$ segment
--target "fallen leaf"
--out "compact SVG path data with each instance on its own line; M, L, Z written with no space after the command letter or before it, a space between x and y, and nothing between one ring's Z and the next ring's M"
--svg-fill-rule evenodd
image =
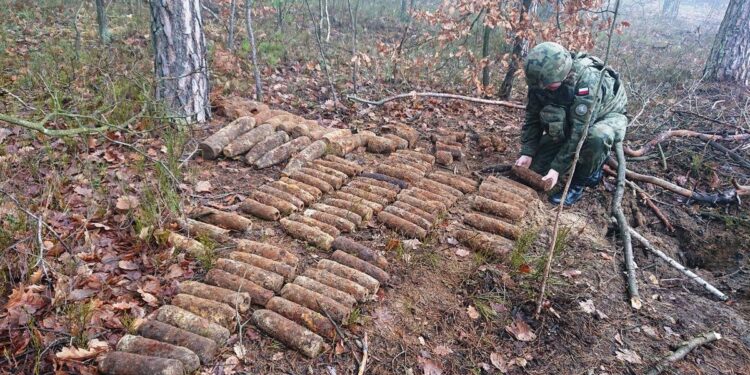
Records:
M519 267L519 272L525 274L529 274L531 271L531 267L527 264L525 263L520 266Z
M93 195L93 191L90 189L79 186L74 187L74 191L75 193L87 198L92 196Z
M469 317L473 320L475 320L479 318L480 316L476 309L472 306L469 306L467 309L467 313Z
M278 352L272 355L272 361L278 361L284 358L284 353L282 352Z
M518 316L514 316L513 323L505 327L505 330L515 338L520 341L528 342L536 339L536 335L532 332L530 327L523 319Z
M443 369L438 365L430 359L419 356L418 361L421 366L423 370L423 375L442 375Z
M599 254L603 259L608 260L613 260L612 256L604 252L599 252Z
M238 342L233 346L233 350L236 356L240 359L244 358L247 354L247 349L242 344Z
M465 249L459 248L458 248L455 253L457 256L461 257L465 257L471 254L471 252Z
M69 300L74 301L78 301L86 299L90 297L95 294L96 294L96 290L86 289L75 289L69 293L68 298Z
M208 181L198 181L195 186L195 192L199 193L210 192L212 191L212 186L210 182Z
M88 344L88 349L84 349L71 346L72 347L65 347L55 354L58 359L65 360L84 360L96 357L99 354L108 350L109 350L109 346L106 342L96 339L91 339Z
M643 364L641 357L634 351L627 349L617 349L616 352L616 356L619 360L633 364Z
M648 326L649 325L645 325L641 327L642 331L648 336L653 339L657 339L660 337L654 327Z
M579 270L566 270L562 272L563 277L574 278L581 275L583 273Z
M137 197L130 195L119 196L116 202L116 208L119 210L124 211L136 208L139 206L139 201Z
M501 373L507 373L508 371L508 367L506 362L503 358L501 354L496 352L492 352L490 355L490 361L494 367L498 369Z
M597 311L594 305L593 300L589 299L589 300L579 302L579 305L584 312L589 314L593 314Z
M158 299L152 294L144 291L143 289L139 288L138 291L144 301L151 306L156 307L158 306Z
M139 268L137 264L132 261L126 260L120 260L118 263L118 267L124 270L135 270Z
M445 356L453 353L452 349L449 347L445 345L439 345L433 349L433 352L437 355L441 356Z

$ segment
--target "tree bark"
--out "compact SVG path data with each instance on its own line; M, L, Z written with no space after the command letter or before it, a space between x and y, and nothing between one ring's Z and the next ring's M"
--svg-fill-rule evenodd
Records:
M742 0L730 0L728 7L708 59L704 73L707 78L717 81L724 81L735 82L746 86L750 85L750 1Z
M111 38L108 26L108 20L106 14L106 7L103 0L96 0L96 4L97 20L98 24L100 41L106 44L110 42Z
M229 26L227 43L227 47L230 51L234 51L235 32L236 16L235 18L236 10L236 0L231 0L230 7L230 13Z
M256 45L254 35L252 24L252 12L253 0L246 0L246 24L248 35L250 40L251 48L251 58L253 63L254 75L256 91L256 100L260 102L263 99L262 84L258 62Z
M156 81L155 95L157 100L162 101L172 116L180 118L189 123L202 123L210 119L209 90L208 72L206 56L206 46L199 0L151 0L150 4L152 19L151 28L155 55L154 62Z
M516 72L520 64L520 62L524 60L528 51L528 40L522 36L517 34L515 37L513 51L507 72L500 88L499 97L506 100L509 99L511 94ZM520 23L524 24L528 19L529 10L532 5L532 0L523 0L521 4L520 15Z
M491 34L492 29L489 25L485 25L483 33L482 54L482 59L484 60L488 58L489 54L489 41ZM489 86L490 75L488 63L482 68L482 87L486 94L487 87Z

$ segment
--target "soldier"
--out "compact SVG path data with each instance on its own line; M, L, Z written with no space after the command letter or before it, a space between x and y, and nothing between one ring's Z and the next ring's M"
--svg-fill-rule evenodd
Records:
M596 186L602 180L602 167L608 156L613 143L624 139L628 122L626 114L627 96L617 73L597 58L583 53L571 53L558 43L544 42L534 47L529 53L524 67L528 86L528 101L522 133L521 157L516 161L516 165L529 168L543 175L543 179L554 187L560 175L569 170L589 112L594 110L591 126L581 151L577 165L565 203L570 206L581 198L586 187ZM550 201L558 205L562 197L562 191L550 196ZM601 70L605 71L598 94L594 97Z

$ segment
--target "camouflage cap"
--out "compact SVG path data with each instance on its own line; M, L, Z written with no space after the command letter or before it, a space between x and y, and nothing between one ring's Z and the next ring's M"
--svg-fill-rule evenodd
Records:
M561 82L566 78L572 67L572 58L570 53L562 46L553 42L545 42L535 46L528 54L526 62L524 67L526 76L527 83L529 87L538 86L544 87L555 82Z

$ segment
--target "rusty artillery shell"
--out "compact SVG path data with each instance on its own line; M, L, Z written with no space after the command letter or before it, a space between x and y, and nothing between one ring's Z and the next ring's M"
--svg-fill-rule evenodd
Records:
M182 329L154 320L148 320L137 327L137 333L144 337L178 346L184 347L194 352L199 358L202 364L210 364L216 354L218 349L218 345L215 341Z
M309 168L302 168L299 170L294 171L288 176L293 180L298 181L316 188L320 191L324 193L328 193L334 190L334 187L327 181L319 178L323 173L316 171L314 172L319 176L311 175L302 171L305 170L311 171ZM329 179L333 179L335 178L329 175Z
M290 203L296 207L296 209L300 209L305 206L305 202L291 194L284 191L276 188L268 184L259 186L258 191L271 195L282 200Z
M226 229L207 223L188 218L184 219L179 219L176 221L181 230L189 236L194 237L205 236L220 242L227 242L230 238L230 231Z
M457 231L455 234L456 239L470 249L476 252L500 261L504 260L514 247L514 243L506 238L479 231L462 229Z
M280 297L274 297L268 303L266 308L277 313L282 316L300 325L325 338L332 340L335 338L336 332L335 328L328 318L317 312L296 303Z
M327 313L335 320L340 322L346 320L351 311L349 308L337 302L331 298L305 288L296 284L286 284L281 292L281 296L286 299L318 312L324 315Z
M432 226L431 222L418 215L405 210L393 205L390 205L384 209L384 212L387 212L414 224L415 224L426 231L430 230Z
M254 162L255 168L260 169L266 168L283 162L287 160L310 144L311 142L310 138L306 136L303 136L293 139L270 150L264 155Z
M337 249L332 255L332 259L339 263L368 275L374 278L380 283L384 284L387 283L390 277L388 273L375 265L367 262L357 257Z
M423 178L423 174L412 172L406 169L385 164L379 164L376 168L377 172L383 174L405 181L412 184L418 181Z
M215 301L186 294L178 294L172 298L172 304L207 319L228 329L233 330L236 324L235 318L238 314L235 309L224 303Z
M409 142L405 139L394 134L387 134L383 135L383 137L388 139L392 142L395 147L396 150L405 149L409 147Z
M363 204L340 199L333 198L329 197L324 200L324 204L353 212L359 216L360 220L363 225L370 221L373 214L373 210L368 206Z
M472 179L464 177L459 175L453 174L438 171L430 174L429 178L444 184L452 187L464 193L469 193L473 192L477 190L478 183Z
M178 346L143 337L126 334L118 342L116 348L117 351L154 357L174 359L180 361L185 369L186 373L191 373L197 370L200 366L200 360L197 355L190 350L186 348Z
M390 204L391 200L386 197L381 196L368 191L363 190L355 187L349 186L345 186L339 191L346 193L359 197L367 201L374 202L379 204L384 207Z
M324 172L318 169L311 168L307 167L302 167L299 171L303 173L316 178L320 180L324 181L334 188L339 189L343 185L346 180L347 176L342 173L339 175L335 175Z
M492 176L488 176L485 180L486 183L494 184L499 185L504 187L508 190L529 200L533 200L538 199L538 195L535 190L525 185L502 176L498 177Z
M472 204L472 208L480 212L487 213L514 221L521 219L524 215L524 210L514 205L495 201L481 196L474 196Z
M243 157L244 161L249 165L253 165L266 154L277 147L289 141L289 135L283 131L278 131L260 141L251 148Z
M431 165L435 163L435 159L433 155L412 150L400 150L395 153L397 155L407 155L424 161L425 162L429 163Z
M155 357L121 351L107 352L97 359L99 373L106 375L140 375L144 374L155 375L183 375L187 373L183 363L176 359Z
M242 239L239 239L235 241L237 245L236 250L257 255L272 260L282 262L293 267L296 267L299 261L298 257L292 253L276 246L269 244L255 241Z
M511 205L523 210L527 205L528 200L527 199L508 190L501 186L485 182L480 185L480 189L478 195L491 200Z
M410 173L419 175L420 176L424 176L425 174L431 167L414 160L400 156L393 155L382 162L382 164L390 166L396 168L401 168Z
M288 319L277 313L270 310L258 310L253 313L253 319L256 325L263 331L288 347L298 351L310 358L315 358L327 348L323 338L304 327Z
M383 223L389 228L406 236L423 240L427 235L427 231L418 225L385 211L378 212L378 220Z
M332 130L323 135L322 138L329 142L332 142L342 138L351 136L353 134L352 133L351 129L346 128L344 129L338 129Z
M314 196L306 191L295 185L288 184L284 182L278 180L272 182L268 185L280 191L290 194L300 200L305 204L303 205L309 205L313 203L318 200Z
M339 237L334 240L332 247L336 250L340 250L356 256L361 259L374 264L380 268L384 268L388 267L388 261L374 250L348 237Z
M224 288L241 292L245 292L251 296L252 303L264 306L270 298L274 295L273 291L267 289L247 279L230 273L220 269L215 268L208 271L204 280L209 284Z
M379 196L384 197L390 201L395 200L398 193L397 191L392 190L378 186L369 184L367 182L359 180L352 180L347 186L353 187L359 189L375 194Z
M416 215L420 217L430 223L434 224L437 218L437 216L412 205L405 202L401 200L398 200L391 205L397 208L403 210L411 214Z
M355 226L360 227L363 225L362 218L356 213L348 210L325 204L321 203L316 203L311 206L312 209L339 217L344 219L354 224Z
M363 302L370 299L371 295L367 289L354 281L337 275L324 269L312 268L307 268L302 276L309 278L323 284L341 291L355 298L356 301Z
M251 117L242 117L233 121L203 141L198 145L204 159L216 159L222 151L224 147L228 145L231 141L254 128L256 124L255 119Z
M387 154L392 152L396 150L396 144L388 138L377 136L369 138L367 145L367 151L373 153L378 153Z
M406 189L409 185L408 183L402 180L393 177L378 173L362 173L360 177L373 179L375 180L387 182L397 186L401 189Z
M161 322L190 332L209 339L222 346L230 337L230 331L226 328L210 321L191 312L173 305L165 305L156 310L155 319Z
M463 160L463 148L457 145L449 144L438 141L435 143L435 147L436 151L446 151L451 153L454 160Z
M336 275L353 281L366 288L371 295L375 295L380 286L378 280L365 273L332 260L324 259L320 259L316 265L317 268L326 270Z
M321 190L313 186L304 183L300 181L294 180L287 177L283 177L278 181L280 181L288 185L296 187L312 195L317 201L323 194Z
M287 164L282 173L287 175L293 171L299 169L304 165L323 156L328 146L327 140L317 140L306 147L293 157L291 159Z
M278 209L272 206L264 204L255 200L250 198L246 198L240 205L238 209L243 212L264 220L275 221L280 220L281 214Z
M445 194L440 194L417 187L413 187L405 191L406 195L412 196L416 198L441 203L439 204L444 204L444 208L446 209L455 202L456 198L455 196L449 195L450 199L446 202Z
M382 210L384 206L380 203L374 202L353 194L342 191L338 191L332 194L332 196L335 199L343 200L355 203L364 205L370 208L374 212L378 212Z
M354 168L347 164L340 163L334 162L327 160L317 159L312 162L313 165L317 165L325 167L336 170L345 174L349 177L355 177L359 172L359 168Z
M225 157L231 158L245 153L258 143L267 137L273 134L274 130L274 126L270 124L262 124L239 136L223 148L223 153Z
M180 283L178 287L178 293L186 294L223 303L235 309L241 313L245 313L251 307L251 298L249 294L239 292L210 285L194 281L187 280Z
M445 166L447 166L453 163L453 157L451 153L447 151L436 151L435 154L436 163Z
M166 233L167 241L171 244L177 249L184 252L193 257L199 257L204 255L206 251L205 246L199 242L191 238L188 238L177 233L169 231L161 233Z
M453 141L457 142L461 142L465 140L466 134L465 132L455 131L444 128L437 128L436 130L437 134L441 136L450 138Z
M329 154L330 155L326 155L323 159L329 161L342 164L348 165L348 166L357 170L357 174L361 173L363 169L363 167L356 162L345 159L346 158L339 157L335 155Z
M294 278L296 274L296 268L285 263L277 261L253 254L239 251L234 251L229 254L230 259L245 263L263 269L267 271L276 273L283 276L286 282L288 282Z
M336 169L327 167L322 165L318 163L307 163L304 167L310 168L326 174L331 175L337 178L343 182L345 182L348 178L347 174Z
M311 278L304 276L299 276L295 278L294 283L304 288L318 293L331 298L337 302L350 309L353 308L357 301L353 296L343 291L319 282Z
M194 210L191 215L194 219L202 221L227 229L242 232L252 227L252 220L236 214L218 210L208 207L201 207Z
M250 193L250 197L254 200L265 205L271 206L277 209L280 213L284 215L288 215L298 210L297 206L276 196L263 192L259 190L254 190Z
M407 140L409 147L413 147L416 143L419 137L419 132L411 127L401 124L388 124L390 125L383 126L382 130L389 133L394 134L402 138Z
M285 231L290 235L295 238L306 242L321 249L325 250L329 250L333 241L333 237L319 229L300 222L285 219L281 219L280 222Z
M430 215L432 219L428 219L432 222L434 222L438 215L445 211L445 207L442 203L429 200L423 200L416 198L412 195L407 193L408 194L399 194L398 199L394 204L400 202L415 208Z
M283 276L248 264L230 259L221 258L216 261L216 268L246 279L251 281L265 288L278 292L284 284Z
M300 214L294 214L288 217L289 220L301 223L321 230L327 234L334 238L338 237L341 233L339 229L334 226L310 217L305 216Z
M443 196L446 197L453 197L454 201L463 196L464 195L460 191L449 186L438 182L428 178L425 178L418 182L416 186Z
M499 219L475 213L469 213L464 216L464 223L482 231L500 235L507 238L513 239L517 239L521 232L519 228L516 226Z
M396 193L400 192L401 188L397 185L392 183L367 177L358 177L351 182L363 183L392 191Z
M304 216L306 216L333 226L335 227L340 231L346 233L351 233L356 231L356 225L350 221L342 217L331 214L313 209L308 209L304 211Z
M542 180L543 176L527 168L522 167L514 165L510 172L525 182L533 188L537 190L543 191L547 191L552 188L549 183Z

